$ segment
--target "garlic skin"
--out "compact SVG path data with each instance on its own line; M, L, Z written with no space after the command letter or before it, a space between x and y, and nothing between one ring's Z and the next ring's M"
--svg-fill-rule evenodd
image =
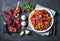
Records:
M18 14L14 17L16 18L20 15Z
M5 22L2 24L6 25L8 23Z
M22 30L25 30L25 27L21 27Z
M22 15L21 18L22 20L26 20L26 15Z
M26 21L22 21L21 24L22 26L26 26Z
M19 16L19 14L16 15Z
M30 30L25 30L25 34L27 35L30 34Z

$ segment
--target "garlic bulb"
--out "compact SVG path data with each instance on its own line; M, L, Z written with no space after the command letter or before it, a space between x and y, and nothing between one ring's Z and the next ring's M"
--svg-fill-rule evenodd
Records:
M24 15L22 15L21 18L22 20L26 20L26 16Z
M22 21L21 24L22 26L26 26L26 22L24 21Z
M30 32L30 30L25 30L25 34L28 35Z

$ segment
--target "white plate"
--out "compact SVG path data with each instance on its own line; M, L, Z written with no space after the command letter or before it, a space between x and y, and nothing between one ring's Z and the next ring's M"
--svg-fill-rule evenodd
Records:
M54 22L54 18L52 14L49 9L45 8L39 8L35 9L36 10L40 10L44 9L47 10L52 18L52 22L50 26L45 30L39 31L34 29L34 28L30 21L31 13L32 15L34 13L34 9L30 14L29 17L29 24L33 31L34 30L36 32L45 32L51 29L52 26Z

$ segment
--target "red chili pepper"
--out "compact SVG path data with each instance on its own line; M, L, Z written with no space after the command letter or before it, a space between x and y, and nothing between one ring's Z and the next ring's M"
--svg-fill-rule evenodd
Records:
M17 29L15 28L14 27L12 32L15 32L13 33L17 32Z
M19 21L18 20L14 20L15 23L19 23Z
M13 23L13 20L10 19L12 18L5 17L4 18L8 25L9 24L11 27Z
M8 28L9 32L13 32L13 27L10 27Z
M13 14L14 17L18 15L17 14Z
M10 27L8 28L9 32L17 32L17 29L13 27Z
M6 15L10 14L4 10L2 13Z
M19 24L17 24L17 28L20 28L22 26Z
M12 18L13 16L13 10L11 8L9 11L9 14Z
M20 28L22 26L20 24L16 23L15 26L16 28Z
M16 23L14 21L12 25L14 27Z
M20 21L20 17L18 17L17 20Z
M10 10L8 11L13 13L13 10L12 9L8 9Z

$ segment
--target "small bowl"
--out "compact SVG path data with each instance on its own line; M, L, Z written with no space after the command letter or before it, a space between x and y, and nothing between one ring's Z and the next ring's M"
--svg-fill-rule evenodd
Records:
M49 11L49 13L52 18L51 24L46 30L38 31L40 30L35 30L30 20L31 14L32 14L34 13L34 9L30 14L29 17L29 24L33 31L34 30L36 32L45 32L49 30L50 30L53 25L54 21L54 18L50 10L46 8L39 8L39 9L38 8L36 9L35 10L42 10L45 9L48 13Z

